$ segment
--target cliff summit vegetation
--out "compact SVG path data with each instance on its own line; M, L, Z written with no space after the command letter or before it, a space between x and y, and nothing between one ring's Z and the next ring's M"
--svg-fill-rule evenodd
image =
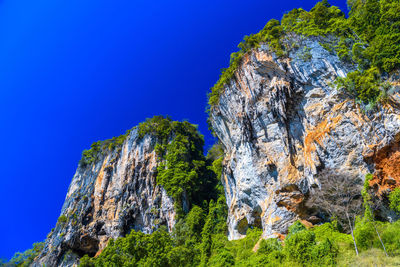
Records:
M348 4L350 11L348 18L337 6L332 6L325 0L317 3L309 12L299 8L284 14L281 21L271 19L260 32L244 37L243 41L238 45L239 51L231 54L229 67L222 70L220 77L209 93L209 108L211 109L218 104L220 96L224 89L234 78L235 73L246 55L253 49L259 48L261 44L266 44L274 52L277 57L285 57L295 46L291 36L294 34L305 37L316 36L325 39L320 43L325 49L337 54L340 59L355 66L357 70L348 74L346 78L338 78L336 85L338 89L343 89L358 101L368 104L374 104L385 99L388 89L388 85L381 82L381 76L387 74L400 67L400 4L398 0L349 0Z
M82 166L86 166L93 163L97 160L99 159L100 155L104 153L106 150L111 151L115 149L119 152L124 142L130 133L131 130L127 130L125 134L102 141L99 141L92 143L91 148L82 152L82 156L80 162L78 163Z

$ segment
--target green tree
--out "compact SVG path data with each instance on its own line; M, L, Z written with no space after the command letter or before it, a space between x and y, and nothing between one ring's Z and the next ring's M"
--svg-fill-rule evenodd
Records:
M21 253L19 252L15 253L15 254L9 263L11 266L26 267L30 266L31 262L32 263L36 256L38 256L41 251L43 250L44 246L44 242L37 242L39 243L34 243L32 248L27 250L26 251Z
M389 194L390 208L395 211L399 213L400 213L400 188L396 188Z

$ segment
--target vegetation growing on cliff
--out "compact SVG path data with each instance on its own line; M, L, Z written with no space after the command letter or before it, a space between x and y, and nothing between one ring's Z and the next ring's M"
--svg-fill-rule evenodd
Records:
M22 253L18 252L13 256L9 263L4 263L4 266L10 266L26 267L30 266L30 265L36 257L37 257L44 247L44 242L40 242L38 243L34 243L32 248ZM3 266L3 265L0 261L0 266Z
M215 174L212 169L212 160L206 158L203 153L204 140L203 136L199 133L196 126L186 121L181 122L177 121L173 121L170 117L159 116L155 116L138 125L137 129L138 133L138 138L141 139L148 135L155 137L156 143L155 148L156 152L161 159L157 169L157 183L163 186L169 196L173 197L175 201L175 207L179 215L184 214L183 205L184 202L201 205L203 201L215 197L214 188L216 184ZM125 140L132 130L128 130L125 134L108 140L93 143L90 150L84 150L80 164L84 166L95 162L103 152L116 149L120 150Z
M209 93L209 106L211 107L219 103L219 97L223 90L224 85L230 82L239 66L243 58L250 50L254 48L258 48L262 42L268 43L273 50L280 56L284 55L284 51L280 39L283 34L283 29L278 20L272 19L266 25L259 33L245 36L243 41L238 45L239 51L231 54L230 59L229 67L222 70L220 77Z
M396 188L396 189L392 191L389 195L390 204L390 208L398 213L400 213L400 188Z
M57 223L62 224L64 224L68 222L68 219L64 214L62 215L58 218Z
M92 143L91 148L88 150L84 150L82 153L82 157L79 163L80 163L81 166L85 166L93 163L98 159L100 155L106 151L112 151L115 149L119 152L124 142L130 133L131 130L127 130L125 134L102 141L99 141Z
M217 180L214 173L211 168L212 162L204 156L203 152L204 140L203 136L199 133L196 126L186 121L181 122L177 121L172 121L170 117L156 116L138 125L138 130L139 138L143 138L145 135L150 134L156 137L156 151L161 159L157 169L157 181L175 201L175 207L179 215L183 215L184 211L183 202L185 201L202 206L203 202L216 197L213 189Z
M288 36L292 33L303 36L335 37L333 41L325 41L320 44L329 51L333 51L343 60L358 67L357 71L351 73L344 79L339 79L337 87L350 93L352 97L364 103L375 104L386 96L387 87L382 83L380 78L382 74L390 72L400 67L400 5L398 0L349 0L350 15L347 19L344 13L337 7L330 5L327 0L323 0L315 5L309 12L299 8L285 14L280 22L274 19L269 21L263 30L256 34L245 36L243 41L238 45L239 51L232 54L229 67L223 70L217 83L213 86L209 95L209 104L210 108L218 104L220 95L223 91L224 86L230 82L244 57L251 49L258 48L261 43L266 43L278 57L287 54L295 43Z

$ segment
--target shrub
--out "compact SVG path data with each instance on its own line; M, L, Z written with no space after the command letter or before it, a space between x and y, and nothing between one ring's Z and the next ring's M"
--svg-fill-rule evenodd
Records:
M383 89L379 71L376 67L372 67L364 72L358 70L348 73L347 77L345 78L338 77L335 82L338 89L343 89L352 96L357 99L359 99L366 104L370 103L374 104L378 101Z
M89 259L87 256L81 259L80 266L128 266L126 265L135 266L175 266L170 263L169 258L170 258L169 254L172 250L172 240L168 233L163 229L159 229L149 236L141 232L132 231L130 234L123 238L119 238L116 240L111 240L108 245L98 257Z
M82 166L86 166L93 163L97 160L98 160L101 154L108 150L108 151L112 151L116 150L118 154L119 153L121 149L124 142L129 135L131 131L132 130L128 130L125 134L117 137L114 137L110 139L102 141L99 141L92 143L91 147L89 150L85 150L82 152L82 156L80 162L78 163Z
M294 234L296 234L296 233L301 231L306 230L306 227L299 221L297 221L291 225L288 230L288 237L289 237Z
M64 224L68 222L68 217L67 219L66 215L62 214L58 219L57 222L60 224Z
M39 243L34 243L32 248L25 251L26 252L21 253L19 252L15 253L10 262L4 265L5 266L13 266L26 267L30 266L33 261L40 253L43 250L44 246L44 242L37 242Z
M308 230L299 222L295 222L289 229L289 233L284 242L283 251L289 261L298 263L302 265L330 266L336 264L338 253L339 255L339 248L336 242L345 242L350 243L352 238L345 234L340 234L332 223L328 223ZM275 247L276 248L269 253L276 251L280 251L279 246Z
M328 238L325 239L325 240L319 243L311 249L311 256L313 260L314 263L317 263L323 266L328 266L335 265L339 251L338 246Z
M208 263L208 266L218 267L233 266L235 265L235 260L232 254L229 250L225 249L221 249L221 250L216 253L218 254L213 255L210 259Z
M316 226L311 229L310 230L314 232L316 236L316 241L319 242L323 241L327 239L333 240L337 242L343 243L349 246L353 246L353 243L351 235L340 232L339 229L338 223L337 221L333 221L331 222Z
M300 53L299 52L298 57L302 60L306 62L306 61L310 61L312 59L311 48L307 47L304 47Z
M400 213L400 188L396 188L389 194L390 208L395 211L399 213Z
M390 223L386 223L382 225L379 230L381 234L382 240L385 246L388 253L392 256L396 256L400 255L400 221L395 221L397 222ZM381 250L380 244L378 244L378 245Z
M209 203L209 211L204 224L201 234L201 242L200 246L201 250L201 260L203 264L207 263L208 259L211 255L212 251L220 247L224 247L226 242L228 241L226 236L227 230L226 220L227 214L227 210L226 203L224 195L221 195L215 203L212 199Z
M292 233L285 239L285 243L284 250L288 258L297 262L304 264L311 261L312 257L312 253L313 248L316 244L315 235L312 231L302 230L297 232Z
M356 241L357 246L361 249L365 250L373 247L374 241L376 237L376 233L373 225L372 222L364 218L365 219L360 219L356 222L354 232L354 234Z
M79 264L79 266L82 267L94 267L94 263L93 265L91 258L87 255L85 255L80 259Z
M373 175L371 174L367 174L365 178L363 189L361 190L361 194L363 198L363 205L365 210L364 213L364 218L369 221L373 220L374 215L371 206L371 197L369 193L369 181L373 179Z
M271 238L267 239L263 239L260 243L259 248L257 251L258 254L269 254L275 251L281 251L282 249L282 244L275 238Z

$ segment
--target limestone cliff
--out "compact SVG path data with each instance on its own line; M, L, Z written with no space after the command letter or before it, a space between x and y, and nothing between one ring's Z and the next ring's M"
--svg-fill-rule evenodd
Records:
M293 34L286 39L287 45L292 47L285 56L278 57L266 44L245 54L233 78L224 87L217 105L210 108L210 123L224 150L222 177L228 209L227 219L229 239L237 239L245 236L249 227L259 227L263 229L263 237L280 237L287 233L288 226L299 219L306 223L314 223L323 220L312 215L307 208L307 201L321 184L317 176L325 170L339 174L363 179L367 173L374 173L374 179L369 183L378 197L394 187L400 186L400 97L399 74L394 73L384 78L391 86L390 93L385 105L379 105L373 110L363 107L343 91L334 88L333 83L337 77L343 77L357 67L341 60L335 53L324 48L325 37L300 37ZM164 171L159 180L170 183L165 187L176 198L184 211L188 211L192 200L202 201L210 197L213 186L211 181L199 181L206 176L207 165L200 164L204 157L202 149L204 142L194 126L186 132L196 136L190 139L184 134L187 123L173 125L168 123L158 134L140 134L139 128L134 128L117 147L112 144L95 155L87 155L87 160L81 162L69 188L59 221L47 239L45 248L35 261L33 266L73 266L84 255L95 256L106 246L109 239L126 235L133 229L149 234L163 224L171 231L177 218L176 204L164 188L157 183L157 168L162 160ZM171 138L166 132L171 127L183 132L172 146L166 147ZM168 160L160 158L169 148L179 160L193 160L194 164L178 164L175 157ZM199 182L179 179L179 177L195 177ZM151 132L157 125L149 124L147 129ZM391 214L385 211L381 215L390 219ZM164 140L161 146L160 138Z
M156 183L156 169L159 158L155 150L157 139L154 135L148 134L141 138L138 133L138 129L134 128L126 137L122 144L99 152L91 162L87 163L81 161L70 185L62 210L60 218L56 226L47 238L44 250L34 262L33 266L70 266L76 264L79 258L86 254L93 256L100 252L107 244L108 239L123 236L133 229L149 234L161 225L166 225L170 231L174 225L176 217L173 199L166 192L163 187ZM189 205L183 201L183 205Z
M344 93L335 89L332 84L337 77L345 77L347 73L355 69L353 65L342 62L334 52L327 51L321 44L322 38L310 37L297 37L293 35L289 43L298 45L284 57L277 58L266 44L246 54L234 76L225 87L219 98L219 104L210 109L210 122L219 140L223 145L225 153L222 178L224 185L229 213L228 217L229 239L237 239L243 237L248 227L257 226L263 229L264 237L279 236L286 233L288 226L298 219L310 221L310 216L304 208L304 204L308 197L319 184L317 176L322 169L330 169L337 173L346 173L363 179L367 173L373 173L378 169L374 179L380 189L385 184L400 184L398 167L382 171L390 160L392 165L399 165L398 145L392 146L399 141L400 123L398 78L394 75L384 78L392 84L391 94L387 105L378 107L372 112L367 112Z

